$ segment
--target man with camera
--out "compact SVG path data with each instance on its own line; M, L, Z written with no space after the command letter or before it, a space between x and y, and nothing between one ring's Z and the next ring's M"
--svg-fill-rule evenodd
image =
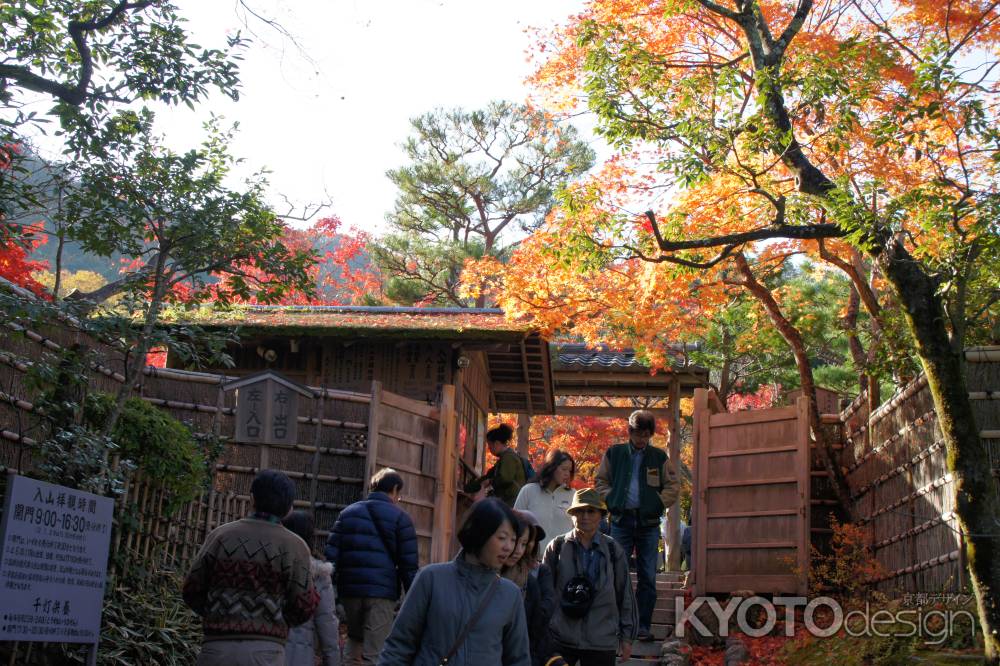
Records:
M556 602L550 626L553 650L569 664L584 666L613 666L619 648L623 662L630 658L637 627L636 610L626 554L623 548L597 529L608 510L601 495L593 487L576 491L573 501L567 512L573 520L574 530L556 538L547 546L542 564L552 574L545 577Z

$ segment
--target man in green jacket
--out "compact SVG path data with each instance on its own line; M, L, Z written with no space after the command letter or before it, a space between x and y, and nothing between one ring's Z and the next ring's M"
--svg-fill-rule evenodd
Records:
M630 554L635 550L637 575L638 640L652 641L651 620L656 601L656 569L659 540L659 521L665 510L675 502L679 493L679 480L666 451L650 445L650 441L656 430L655 418L649 411L639 410L630 415L628 423L629 441L609 448L603 457L596 475L596 489L604 496L611 515L611 537Z

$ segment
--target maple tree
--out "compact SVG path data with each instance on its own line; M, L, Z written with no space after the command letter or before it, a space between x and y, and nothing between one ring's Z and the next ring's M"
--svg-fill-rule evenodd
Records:
M188 276L187 280L174 284L168 298L170 301L189 304L210 300L246 304L317 305L344 305L363 304L373 300L378 300L383 288L381 277L368 258L367 249L372 241L369 233L356 229L342 230L342 220L336 216L328 216L318 220L308 228L300 229L284 225L280 241L291 251L303 254L315 254L315 261L305 267L305 288L293 285L282 294L250 292L245 294L232 289L234 276L252 275L257 283L270 283L281 279L280 275L267 274L264 268L252 260L241 261L234 275L227 271L210 274L211 282L202 289L192 282L202 276Z
M100 302L119 292L129 293L136 318L142 321L135 342L135 357L145 360L165 302L176 285L185 285L194 301L209 298L226 303L235 299L273 302L298 291L311 294L315 287L306 271L317 261L313 250L296 250L283 243L286 227L263 201L265 182L260 175L248 177L239 190L226 184L237 160L227 152L232 134L209 122L207 139L201 146L179 154L161 145L153 132L151 112L121 112L89 140L101 145L102 159L73 166L73 175L80 185L68 194L65 206L68 236L86 251L105 257L117 253L133 259L125 276L88 294L76 294L74 300ZM133 363L102 433L110 433L142 365ZM223 276L225 281L213 281L213 276Z
M767 275L779 264L804 253L843 270L852 282L851 313L863 308L872 321L873 339L891 345L898 328L906 331L928 379L955 482L957 514L967 540L966 557L992 664L1000 658L1000 534L1000 512L988 457L976 427L963 372L964 345L994 336L1000 293L995 267L1000 260L997 183L1000 11L996 3L857 0L843 3L800 0L793 5L757 0L634 3L622 0L595 0L551 37L543 35L537 81L549 104L571 108L581 96L599 119L598 132L622 151L589 181L573 188L521 261L530 275L505 286L502 300L521 312L532 310L553 329L576 317L573 328L592 337L624 338L637 331L644 343L687 337L724 304L724 287L738 285L756 297L794 353L804 391L812 394L813 382L800 331L789 323L780 295L766 288ZM862 361L863 350L852 343L852 356ZM542 260L550 270L530 270Z
M46 121L55 120L67 144L90 135L106 121L113 109L151 98L170 105L199 103L214 89L234 99L238 98L238 62L245 40L237 33L230 36L223 48L205 48L192 42L174 3L164 0L94 0L82 3L71 0L56 1L0 3L0 50L5 54L0 66L0 108L5 114L0 126L0 146L24 146L32 128L44 130ZM20 164L27 156L0 150L0 161L13 163L10 169L0 169L0 216L37 205L46 195L25 174ZM38 111L37 98L52 100L48 118ZM0 217L0 240L12 231ZM75 159L90 159L94 156L76 155Z
M48 292L45 285L36 278L35 274L48 268L47 262L31 260L31 253L40 245L45 242L46 238L33 236L18 229L21 233L8 237L0 246L0 276L16 285L27 289L38 296L48 297Z

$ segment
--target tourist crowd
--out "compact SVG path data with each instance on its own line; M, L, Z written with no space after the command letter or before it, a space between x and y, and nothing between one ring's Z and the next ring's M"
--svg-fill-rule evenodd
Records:
M295 486L282 472L262 470L252 483L253 514L218 528L207 537L184 583L183 598L203 619L204 641L198 666L339 666L341 659L340 623L346 624L345 661L352 665L407 666L561 665L610 666L630 656L634 640L650 641L661 517L677 498L679 483L668 453L649 444L657 426L651 413L638 410L629 417L629 441L607 449L598 470L596 488L570 489L576 472L574 459L564 451L551 450L538 473L509 446L514 432L506 424L488 431L486 440L497 464L465 489L477 496L456 534L460 549L452 561L418 568L417 534L410 516L399 505L405 487L402 475L391 469L382 469L371 478L369 497L344 508L330 531L322 561L311 554L315 526L309 513L293 510ZM634 556L638 590L633 591L629 566Z

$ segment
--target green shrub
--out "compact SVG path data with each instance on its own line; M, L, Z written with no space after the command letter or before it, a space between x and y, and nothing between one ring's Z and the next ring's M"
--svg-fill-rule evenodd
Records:
M105 596L98 659L98 666L136 666L142 664L161 666L193 666L200 650L202 635L200 620L184 603L180 593L182 581L178 575L162 570L148 572L134 567L120 576ZM66 662L83 663L83 656L76 650L67 650L65 656Z
M172 495L169 508L174 508L194 498L204 486L208 478L206 458L200 444L189 428L166 412L137 397L126 400L120 417L111 434L122 459L131 461L142 475L163 485ZM85 418L96 427L105 422L113 407L113 398L105 394L92 394L87 397L85 408Z
M181 577L166 571L146 572L139 568L133 568L120 576L104 598L101 634L97 662L99 666L193 666L196 662L202 639L200 619L184 605L180 592ZM86 663L87 650L79 645L48 643L24 644L0 643L0 663L15 663L19 666L63 666Z

